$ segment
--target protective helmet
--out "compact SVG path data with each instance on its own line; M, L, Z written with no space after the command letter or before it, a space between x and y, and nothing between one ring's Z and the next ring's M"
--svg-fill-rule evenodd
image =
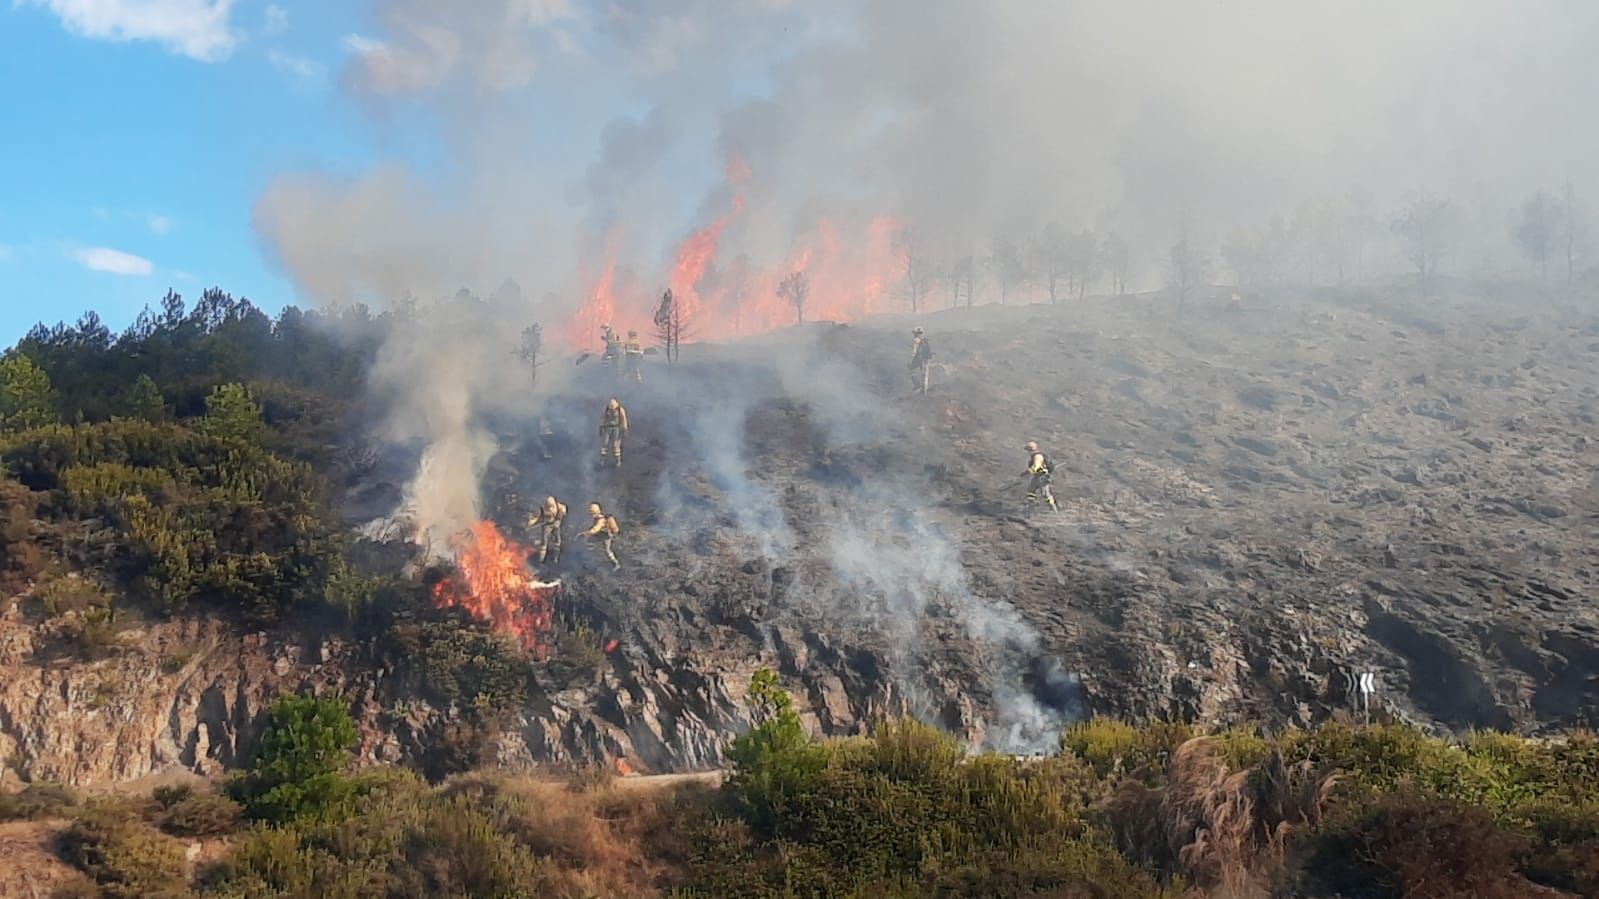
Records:
M1024 449L1029 452L1037 452L1039 449L1039 444L1035 441L1030 441L1025 445Z
M603 511L601 507L598 503L591 503L589 507L589 514L597 516L602 515Z
M924 333L924 329L919 326L913 328L912 333L919 336Z
M558 502L554 496L547 496L545 500L545 504L547 507L554 508L558 506Z

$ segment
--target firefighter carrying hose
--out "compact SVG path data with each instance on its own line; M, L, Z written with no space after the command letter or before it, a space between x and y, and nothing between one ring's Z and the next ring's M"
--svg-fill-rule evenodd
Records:
M1028 464L1023 476L1030 477L1027 498L1028 505L1038 502L1041 496L1052 510L1058 511L1058 506L1052 492L1052 478L1053 464L1047 455L1040 450L1039 444L1035 441L1029 441L1024 448L1028 454Z
M598 545L616 570L620 570L620 563L614 552L613 542L620 529L614 516L608 515L598 503L591 503L588 510L592 520L591 526L585 531L585 535L589 540L591 545Z
M543 564L547 561L551 564L559 564L562 547L562 528L568 507L550 495L529 520L528 527L537 530L540 536L540 546L538 554L538 563Z

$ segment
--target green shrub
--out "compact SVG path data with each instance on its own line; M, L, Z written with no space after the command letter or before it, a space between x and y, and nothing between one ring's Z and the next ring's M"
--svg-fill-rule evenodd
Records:
M763 668L752 677L747 700L755 727L732 741L726 755L734 767L727 781L728 790L742 809L743 816L759 834L776 835L785 824L787 815L803 794L811 789L828 762L827 750L809 740L787 693L778 687L775 672Z
M1118 774L1164 768L1177 747L1194 736L1193 729L1185 725L1161 722L1153 722L1140 727L1109 719L1097 718L1069 725L1061 739L1061 748L1086 762L1098 776L1103 778Z
M560 677L590 675L604 663L605 656L600 635L584 621L568 615L561 615L556 618L553 639L553 650L546 665Z
M1317 840L1308 872L1315 882L1335 890L1396 899L1444 899L1468 895L1485 899L1513 899L1527 895L1526 885L1518 871L1517 861L1529 848L1524 838L1501 829L1487 810L1407 790L1388 794L1326 827Z
M230 784L230 793L251 818L280 823L289 821L335 819L348 813L356 790L346 773L357 738L355 726L343 701L294 696L282 696L267 711L265 727L250 768Z
M266 431L261 408L251 398L248 390L243 384L230 383L216 386L206 400L206 413L197 426L200 431L214 437L250 444L258 444Z
M116 610L106 607L90 607L63 629L62 633L72 644L83 659L96 659L106 654L108 650L118 645L119 639L116 627Z
M955 738L912 720L885 723L869 738L817 743L806 738L791 702L769 670L754 677L748 696L755 728L735 740L727 753L734 766L724 789L741 827L711 823L700 828L723 845L704 845L691 865L696 874L686 888L691 894L808 895L1023 895L1050 889L1073 890L1082 895L1153 895L1159 892L1151 878L1135 876L1128 862L1091 833L1082 818L1084 796L1096 791L1092 769L1074 757L1035 761L990 754L970 757Z
M157 384L148 374L141 373L124 394L121 400L119 411L122 417L150 421L160 421L166 418L168 414L164 398Z
M255 445L198 433L173 424L119 419L103 424L40 428L0 437L0 459L31 489L56 492L58 516L103 519L113 527L116 538L107 549L115 554L119 573L134 594L165 608L175 608L199 598L237 605L259 618L271 618L295 602L321 601L343 545L332 513L327 509L325 485L308 466L284 460Z
M1461 746L1428 736L1408 725L1384 725L1358 729L1332 723L1317 729L1284 735L1285 755L1338 771L1347 789L1369 796L1392 792L1403 787L1470 805L1483 806L1498 814L1535 799L1557 797L1574 802L1599 792L1599 741L1581 733L1563 742L1537 741L1511 735L1487 732L1471 734Z
M303 822L285 827L252 831L208 879L208 891L233 896L404 897L451 896L513 897L580 895L557 889L534 852L515 838L507 814L533 814L530 809L505 807L506 799L432 792L404 775L385 775L365 784L360 814L336 821Z
M90 876L99 886L103 895L117 899L151 899L155 897L178 897L187 895L187 869L183 847L177 841L150 830L125 811L105 806L96 806L82 813L58 838L58 849L62 859Z
M83 614L93 610L104 610L110 607L111 600L102 587L90 580L73 574L50 577L35 588L34 595L41 603L46 614L52 618L71 612Z
M57 397L48 376L29 356L13 351L8 351L0 356L0 430L15 430L39 427L57 421Z
M506 636L489 630L475 622L454 617L435 621L398 623L389 633L393 656L416 674L420 691L437 704L493 715L519 708L527 702L530 686L530 659Z
M154 821L161 830L174 835L204 837L217 836L233 832L238 828L242 815L240 806L225 796L210 792L197 792L185 785L156 788L151 797L157 808Z
M43 549L33 538L34 522L40 505L38 496L0 470L0 592L11 594L21 592L29 581L45 569L48 557Z
M72 790L62 785L51 783L28 784L15 792L0 793L0 820L30 820L54 817L64 817L76 808L79 799Z
M1275 747L1274 742L1263 736L1258 729L1230 728L1214 735L1221 756L1226 762L1230 770L1239 771L1259 765L1269 759Z

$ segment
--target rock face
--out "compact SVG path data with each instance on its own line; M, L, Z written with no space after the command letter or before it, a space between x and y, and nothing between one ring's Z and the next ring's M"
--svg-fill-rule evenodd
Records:
M975 742L1018 749L1047 747L1050 729L1085 713L1284 725L1364 713L1360 675L1375 674L1371 711L1439 729L1599 727L1598 489L1592 433L1599 415L1599 320L1472 299L1444 302L1334 293L1268 302L1252 297L1178 321L1149 316L1138 301L947 312L923 320L938 347L931 395L908 397L903 328L815 326L765 344L696 348L673 373L626 392L634 429L621 473L591 468L591 413L616 386L583 369L546 407L558 436L539 448L508 429L484 483L486 505L513 536L526 513L515 496L602 502L623 521L620 574L591 565L572 536L557 611L580 617L615 647L591 678L546 684L499 744L502 761L521 763L625 759L630 767L656 771L716 765L726 739L745 725L742 689L758 666L777 669L819 733L852 734L879 717L911 711ZM48 630L17 607L0 619L0 748L10 776L84 783L132 778L172 764L203 771L239 763L262 705L282 690L338 691L354 699L367 761L415 757L443 716L349 639L234 632L212 620L149 624L110 659L87 665L49 657ZM1015 478L1026 439L1038 439L1056 462L1060 514L1024 511ZM399 491L366 485L364 516L390 514Z
M82 786L124 782L178 767L209 776L247 762L263 708L285 691L350 697L360 733L359 760L363 763L398 763L419 759L451 711L434 707L352 644L334 638L307 645L280 634L240 633L213 619L185 619L123 631L119 648L95 663L55 656L53 628L12 607L0 623L0 752L7 761L1 785L42 780ZM746 727L742 691L762 659L729 657L733 667L694 655L666 661L639 648L618 650L590 683L538 693L500 740L499 762L509 766L622 761L634 772L711 768L720 764L726 739ZM819 733L842 734L856 729L856 708L836 675L797 676L796 681L819 705L809 722ZM861 716L895 714L903 708L889 699L859 708ZM794 672L777 653L769 662Z

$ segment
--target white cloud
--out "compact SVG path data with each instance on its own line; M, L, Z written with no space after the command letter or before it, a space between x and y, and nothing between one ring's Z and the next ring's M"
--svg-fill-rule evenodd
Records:
M15 0L15 2L45 7L55 14L69 32L88 38L123 42L143 40L157 41L176 53L200 61L214 61L228 57L240 39L230 26L230 16L236 0Z
M357 34L350 34L343 38L342 43L345 49L351 53L363 56L386 51L386 46L382 41L370 38Z
M106 248L91 248L77 251L74 255L77 261L89 270L119 275L138 276L147 276L153 272L154 265L147 259L117 250Z
M173 226L172 220L166 216L157 214L153 214L148 217L148 225L151 231L157 234L164 235L170 232Z
M315 77L321 73L323 67L318 63L308 58L287 53L275 49L269 51L267 55L269 62L278 69L303 79L309 79Z
M274 36L282 33L288 28L288 11L280 5L270 4L264 10L261 32L262 36Z

